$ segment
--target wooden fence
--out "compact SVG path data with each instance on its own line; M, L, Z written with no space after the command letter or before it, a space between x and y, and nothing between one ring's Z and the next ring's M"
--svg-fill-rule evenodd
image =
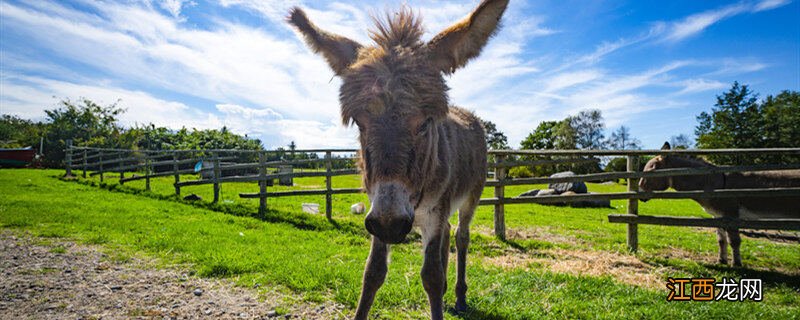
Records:
M486 180L486 186L494 188L494 197L480 200L480 205L494 206L494 227L496 236L505 240L505 206L514 204L545 203L563 203L592 200L628 200L627 215L608 215L609 223L627 223L629 250L636 251L638 246L638 224L707 227L800 230L800 219L745 220L741 219L668 217L664 216L638 216L638 199L697 199L702 198L799 196L800 188L732 189L704 191L667 191L645 192L638 190L638 178L667 177L737 172L791 169L800 169L800 163L696 168L665 169L646 172L638 171L641 156L668 154L693 155L713 155L728 154L738 155L767 154L800 155L800 148L771 148L767 149L660 150L493 150L489 152L494 160L489 165L493 177ZM102 182L105 174L118 173L120 183L145 179L145 189L150 190L150 178L174 176L175 195L181 195L181 187L213 184L214 202L219 201L220 184L230 182L254 182L259 184L259 193L239 193L240 198L259 198L259 216L263 217L267 208L267 199L273 197L308 195L325 195L326 218L332 219L332 195L364 192L359 188L332 188L332 179L336 176L359 174L355 168L333 169L335 161L357 161L354 149L321 149L295 150L296 153L324 154L323 158L313 159L267 161L268 156L291 151L215 150L134 150L76 147L69 140L66 155L66 175L72 175L72 170L81 170L84 177L98 175ZM506 197L505 186L627 179L628 191L615 193L556 195L529 197ZM586 174L563 177L510 178L507 173L511 168L521 166L538 166L571 165L599 161L598 156L623 156L627 158L627 171ZM267 192L267 186L276 178L325 177L326 189ZM276 167L321 164L325 171L275 172ZM181 174L210 173L210 177L195 180L181 181ZM250 170L249 174L223 175L223 171ZM213 165L196 170L191 165L203 161ZM125 173L139 173L126 177ZM343 153L344 157L333 157ZM157 166L163 170L155 172ZM514 160L518 158L535 160Z

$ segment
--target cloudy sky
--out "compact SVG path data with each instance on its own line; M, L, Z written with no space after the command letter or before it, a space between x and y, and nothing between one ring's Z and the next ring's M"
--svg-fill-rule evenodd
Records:
M127 111L122 118L125 125L152 123L173 128L229 128L235 132L260 138L269 149L295 141L300 148L355 146L356 129L341 127L338 114L338 90L340 83L320 58L312 54L283 20L289 8L300 4L317 25L369 45L365 30L371 26L369 15L397 8L399 1L208 0L124 1L0 1L0 112L38 120L61 99L88 98L106 105L118 101ZM601 109L609 129L625 125L649 148L655 148L671 136L682 133L693 135L696 115L711 108L717 96L736 80L749 85L762 96L800 88L800 3L787 0L717 1L693 1L513 0L504 18L504 28L477 59L448 79L452 101L497 124L515 147L542 120L555 120L588 108ZM410 0L405 2L421 14L427 27L426 40L469 12L479 1Z

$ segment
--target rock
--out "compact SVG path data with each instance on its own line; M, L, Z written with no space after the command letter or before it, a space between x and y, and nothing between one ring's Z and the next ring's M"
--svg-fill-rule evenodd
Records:
M553 189L541 189L543 190L539 190L539 192L535 195L538 196L544 196L557 195L558 193Z
M196 296L201 296L203 294L203 290L199 288L198 288L194 290L193 293Z
M517 196L517 198L524 197L533 197L537 195L540 191L539 189L534 189L524 192Z
M212 314L212 310L210 309L205 309L204 312L205 315L210 315Z
M587 188L584 182L562 182L560 183L552 183L548 185L548 188L556 190L557 195L567 191L572 191L579 194L587 193ZM555 173L549 177L555 178L558 177L564 177L575 176L574 172L568 171L564 172Z
M112 286L110 287L111 291L118 291L122 290L122 286L116 285L117 286Z
M363 214L365 211L365 204L362 202L361 202L351 205L350 209L352 214Z
M273 310L269 310L266 314L267 317L272 318L278 316L277 311Z
M199 196L195 194L190 194L192 195L185 196L183 199L183 200L192 201L198 201L203 199Z

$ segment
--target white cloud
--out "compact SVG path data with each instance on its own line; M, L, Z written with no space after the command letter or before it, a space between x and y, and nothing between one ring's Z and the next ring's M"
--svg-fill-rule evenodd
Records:
M711 25L721 20L738 14L744 12L748 9L743 3L725 7L720 9L707 11L689 16L682 20L672 24L669 32L665 37L666 40L675 42L682 40L698 33L704 30Z
M714 80L702 79L689 79L678 82L677 85L683 87L677 94L684 94L702 92L712 90L721 89L727 87L729 84Z
M752 11L757 12L764 11L774 9L788 4L792 1L788 0L764 0L757 3Z
M38 119L43 119L45 110L55 108L61 99L75 99L84 97L102 105L116 104L127 111L119 117L123 125L131 125L152 123L158 126L177 128L185 127L203 129L218 128L222 125L215 115L188 106L179 102L165 100L154 97L146 92L129 90L102 85L79 84L36 77L15 75L5 75L0 80L2 113L12 114L27 118Z
M671 23L669 30L664 36L664 40L674 42L683 40L699 33L714 24L722 20L744 13L753 13L775 9L791 2L787 0L764 0L754 4L741 2L739 3L700 13L691 15L679 21Z
M160 5L163 9L167 11L176 19L183 20L181 17L181 10L185 7L191 6L195 6L197 4L190 0L161 0Z

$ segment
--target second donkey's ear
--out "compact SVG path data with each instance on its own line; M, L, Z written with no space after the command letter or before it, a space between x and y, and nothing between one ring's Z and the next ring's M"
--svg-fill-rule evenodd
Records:
M671 148L671 144L670 146L669 142L666 142L662 145L661 150L670 150Z
M452 73L457 69L464 66L471 59L477 57L491 36L497 31L500 20L508 4L509 0L484 0L479 5L470 15L446 29L433 38L428 44L433 64L446 74Z
M291 24L303 35L307 44L311 47L313 51L324 56L329 65L337 75L341 76L346 69L356 60L359 50L362 46L358 43L345 37L327 32L319 29L308 19L304 11L297 7L293 7L287 20Z

